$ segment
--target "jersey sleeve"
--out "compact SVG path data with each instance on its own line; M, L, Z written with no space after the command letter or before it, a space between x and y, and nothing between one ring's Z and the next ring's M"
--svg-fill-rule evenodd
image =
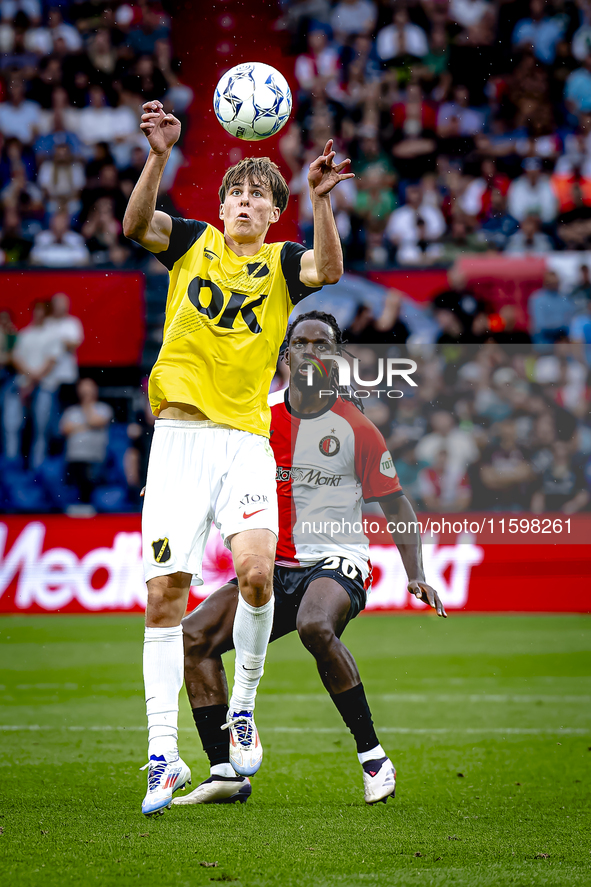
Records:
M307 251L305 247L294 242L285 242L281 251L281 266L283 274L285 278L290 299L293 305L295 305L302 300L313 293L318 292L321 287L312 288L307 286L300 281L301 261L302 255Z
M154 254L157 259L171 272L174 265L195 243L202 235L207 227L207 223L200 221L172 217L172 228L170 236L169 247L164 251Z
M355 471L362 484L362 494L365 502L379 501L389 498L397 498L403 495L403 491L392 458L382 434L368 419L355 427Z

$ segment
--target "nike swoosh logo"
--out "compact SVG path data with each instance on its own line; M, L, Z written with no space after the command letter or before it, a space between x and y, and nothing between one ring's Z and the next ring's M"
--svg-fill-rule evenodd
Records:
M246 515L246 512L243 513L243 519L247 519L267 509L263 508Z
M259 670L256 668L247 668L246 666L242 666L244 670Z

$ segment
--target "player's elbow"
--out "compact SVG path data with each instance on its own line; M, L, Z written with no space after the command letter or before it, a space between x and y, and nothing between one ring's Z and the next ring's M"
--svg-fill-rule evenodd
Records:
M123 221L123 226L122 224L123 232L124 236L130 240L139 241L140 237L140 232L138 227L136 223L130 218L125 215Z
M326 270L326 272L322 276L322 285L332 285L338 283L344 273L344 269L342 263L337 266Z

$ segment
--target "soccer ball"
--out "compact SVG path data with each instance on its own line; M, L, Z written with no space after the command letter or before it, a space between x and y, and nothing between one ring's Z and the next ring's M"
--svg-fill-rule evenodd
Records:
M277 133L287 121L291 112L292 100L290 88L282 74L274 68L263 63L255 62L238 64L222 76L217 85L214 95L214 112L221 125L232 135L244 140L253 141L265 139Z

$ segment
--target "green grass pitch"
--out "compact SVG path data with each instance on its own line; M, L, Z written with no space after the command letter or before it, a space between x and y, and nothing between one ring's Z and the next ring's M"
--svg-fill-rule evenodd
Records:
M142 818L140 806L145 789L146 734L141 675L142 619L137 617L5 617L0 620L0 868L4 885L153 885L157 887L209 887L216 882L232 882L238 887L370 887L376 885L480 886L591 885L590 789L591 785L591 619L581 616L451 616L446 622L428 615L363 617L350 625L344 637L358 660L380 738L398 768L397 800L368 809L363 802L361 773L351 738L321 686L311 659L294 635L271 646L258 702L257 721L265 752L262 769L253 780L253 794L247 805L174 808L156 820ZM193 771L193 786L209 774L183 690L181 697L179 750Z

